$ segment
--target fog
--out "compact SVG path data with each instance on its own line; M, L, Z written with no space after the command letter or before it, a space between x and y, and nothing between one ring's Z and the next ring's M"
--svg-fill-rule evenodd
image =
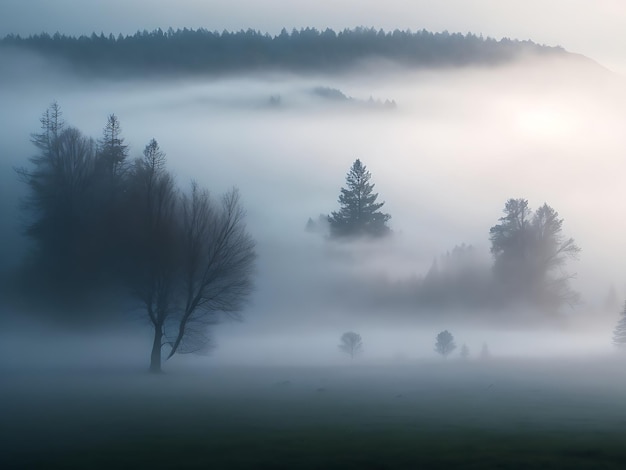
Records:
M84 81L39 58L12 55L4 59L14 64L0 93L4 108L1 119L2 163L3 259L13 267L27 251L20 233L19 200L25 194L11 167L24 166L34 151L28 136L38 130L38 117L53 99L59 102L66 122L97 138L109 113L118 115L132 157L138 156L150 138L157 138L178 181L184 187L192 178L218 195L234 185L241 190L249 230L258 243L257 287L240 323L227 322L213 329L215 348L205 361L216 363L336 363L343 360L335 346L342 331L359 330L366 344L363 359L435 357L432 347L436 333L444 329L453 331L459 347L466 342L476 353L485 341L502 356L610 352L610 334L619 313L600 314L603 300L612 284L621 300L626 284L620 260L626 257L624 211L624 149L623 79L579 56L549 61L530 58L506 67L411 71L394 68L388 64L370 64L349 74L308 76L273 74L188 81ZM361 282L395 282L424 276L435 258L464 243L471 244L489 264L489 228L498 222L505 201L512 197L527 197L533 209L548 201L565 220L564 234L574 237L583 250L579 261L569 263L567 270L578 274L572 286L582 294L581 304L564 309L558 322L537 326L504 314L505 320L462 310L434 317L419 311L395 311L393 306L373 309L345 299L342 289L358 289ZM338 209L337 197L349 166L358 157L366 164L386 212L390 213L393 236L380 242L338 243L304 229L307 220ZM354 100L338 103L315 94L316 87L336 89ZM396 109L362 106L370 98L396 101ZM48 351L47 342L32 337L32 347ZM278 107L270 105L271 96L281 99ZM71 355L59 350L64 362ZM9 319L21 313L8 312Z
M537 435L561 440L564 433L623 458L620 441L612 448L612 437L623 433L623 360L610 341L626 289L622 260L626 258L626 188L624 80L582 56L545 60L530 57L507 66L413 71L375 62L339 75L264 74L188 80L84 80L41 58L12 54L0 58L10 72L1 77L0 152L0 272L6 285L32 248L23 233L25 189L14 171L36 153L29 135L38 131L40 114L56 99L67 123L98 139L109 114L117 114L133 159L156 137L181 188L193 179L216 195L238 186L246 212L247 228L257 242L256 288L239 321L227 319L210 329L211 347L208 356L178 355L165 363L163 376L146 375L153 326L135 310L110 312L117 321L77 325L56 321L49 311L25 312L10 294L0 301L0 367L7 382L0 392L0 408L10 426L0 430L8 455L24 464L84 463L94 448L111 443L100 464L111 466L147 451L165 467L175 461L182 446L186 456L210 455L225 467L273 461L272 447L253 445L259 434L282 443L290 439L306 442L314 456L303 468L326 467L325 448L314 431L322 429L326 440L341 442L345 454L373 431L389 433L413 450L415 435L436 446L441 454L468 457L467 446L496 442L515 431L517 446L533 448ZM394 300L395 289L426 276L434 261L461 244L473 245L478 265L491 267L489 228L497 223L507 198L527 198L533 209L547 201L564 219L563 232L582 248L580 261L570 261L564 270L577 274L571 286L581 293L581 302L544 318L517 306L504 311L456 307L440 310ZM351 164L357 157L366 164L394 233L383 240L335 241L325 233L305 230L308 220L338 210L337 198ZM338 348L342 332L359 332L364 350L352 360ZM457 347L446 360L434 351L436 335L445 329L453 334ZM328 100L315 89L332 88L353 99ZM616 287L617 307L603 309L610 286ZM253 448L250 453L231 451L233 442ZM377 442L376 452L391 452L395 447ZM155 439L167 439L172 446L152 445ZM395 109L374 104L394 100ZM459 354L464 344L469 352L465 359Z

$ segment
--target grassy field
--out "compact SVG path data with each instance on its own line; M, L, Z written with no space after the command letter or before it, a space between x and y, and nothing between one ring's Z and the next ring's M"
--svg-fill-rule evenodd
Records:
M621 362L573 361L490 361L486 363L441 362L297 368L217 368L177 370L155 377L139 371L5 371L1 393L3 468L282 468L286 469L441 468L626 468L626 369Z

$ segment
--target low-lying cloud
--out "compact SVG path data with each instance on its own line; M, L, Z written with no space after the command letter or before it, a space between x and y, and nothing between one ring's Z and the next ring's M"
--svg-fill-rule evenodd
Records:
M110 113L118 115L133 158L153 136L158 140L180 185L194 179L217 195L234 185L239 187L247 215L248 228L258 242L258 286L244 323L223 326L223 342L218 329L216 340L228 352L227 339L287 328L318 328L322 335L338 336L342 329L364 329L385 321L351 311L341 286L381 279L393 282L425 276L434 259L462 244L470 244L489 263L489 228L497 223L507 198L525 197L534 209L547 201L564 219L564 235L573 236L582 249L581 260L568 268L578 274L573 286L581 292L584 302L567 315L587 314L597 310L611 283L623 297L626 281L619 260L625 257L626 226L617 215L624 212L622 116L623 82L584 60L556 62L529 61L502 68L457 69L383 72L377 74L304 77L278 74L190 81L154 82L83 82L68 74L47 81L44 75L34 90L4 87L0 97L14 113L4 115L1 136L6 155L3 159L3 212L15 221L22 190L10 168L26 164L35 149L28 143L29 133L37 131L39 115L53 99L60 103L66 122L97 138ZM305 229L307 220L338 209L337 199L349 166L358 157L367 165L385 211L391 214L392 237L382 242L341 246ZM322 86L365 101L370 97L395 100L396 109L345 106L322 99L311 92ZM4 260L15 259L23 244L17 224L2 224L12 243L3 252ZM405 354L422 354L413 348Z

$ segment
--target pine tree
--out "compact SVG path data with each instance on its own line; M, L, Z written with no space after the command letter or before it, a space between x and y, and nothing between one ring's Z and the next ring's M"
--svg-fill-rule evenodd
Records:
M358 158L353 164L346 177L347 188L341 188L341 193L338 200L341 206L339 212L334 212L328 217L332 237L339 237L371 236L378 237L390 234L390 229L386 224L392 216L379 211L385 202L377 203L378 193L373 193L374 184L370 183L371 174Z
M114 177L119 176L124 170L125 164L128 154L128 146L124 144L124 139L121 135L121 128L119 120L115 114L112 114L108 117L106 125L103 131L103 136L99 143L99 161L105 172Z
M621 317L616 326L613 332L613 344L621 348L626 347L626 302L621 313Z

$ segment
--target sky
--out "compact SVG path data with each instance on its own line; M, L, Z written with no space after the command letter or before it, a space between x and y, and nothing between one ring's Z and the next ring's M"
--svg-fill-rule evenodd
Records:
M570 51L586 55L614 71L626 74L626 29L626 3L621 0L389 0L327 0L305 1L281 0L157 0L1 0L0 5L0 36L12 33L26 35L47 31L77 35L95 32L131 34L140 29L202 27L212 30L237 30L251 28L276 34L284 27L288 29L306 27L342 29L347 27L368 26L389 30L402 29L460 32L469 32L497 38L508 37L555 46L560 45Z

